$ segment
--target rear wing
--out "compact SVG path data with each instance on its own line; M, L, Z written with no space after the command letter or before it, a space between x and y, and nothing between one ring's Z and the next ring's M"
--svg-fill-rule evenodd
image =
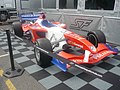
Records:
M39 13L23 13L19 15L19 16L21 22L24 21L33 21L38 19L41 14Z

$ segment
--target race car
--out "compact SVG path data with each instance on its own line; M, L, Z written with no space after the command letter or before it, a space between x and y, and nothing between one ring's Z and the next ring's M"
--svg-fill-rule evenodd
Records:
M77 65L88 64L93 64L98 62L102 60L106 57L112 54L114 54L114 55L118 53L118 49L111 47L107 42L106 44L106 39L104 34L103 32L99 30L95 30L89 31L87 35L85 36L83 36L74 32L70 31L66 29L66 24L63 24L59 22L50 22L50 21L46 19L46 15L43 13L41 13L38 19L33 22L33 20L32 18L32 22L26 22L22 24L19 22L17 22L13 23L13 27L15 35L22 38L23 37L25 37L33 42L34 46L34 52L37 63L39 65L44 68L49 67L51 64L51 62L57 66L64 71L68 71L66 70L71 67L70 63L65 63L65 62L60 60L57 58L51 57L51 55L48 55L48 52L52 52L52 54L55 54L66 59L66 60L71 62L76 63L76 67ZM29 19L31 18L27 17L25 17Z

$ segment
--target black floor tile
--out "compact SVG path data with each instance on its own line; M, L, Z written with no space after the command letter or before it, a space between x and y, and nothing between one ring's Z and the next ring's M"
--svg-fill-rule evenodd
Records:
M30 46L34 47L34 44L32 42L28 41L27 40L27 44L23 46L27 47L31 47Z
M113 86L108 89L109 90L120 90L120 86Z
M104 69L109 70L113 68L115 66L108 63L104 62L101 63L96 66L98 66Z
M12 45L12 50L17 50L13 47Z
M5 34L0 35L0 37L2 37L5 36ZM1 33L0 33L1 34Z
M113 84L115 86L119 86L120 89L120 76L117 75L110 72L108 72L104 74L102 80L104 80L108 82L109 83Z
M23 48L18 50L18 51L22 52L29 51L29 49L27 48Z
M13 55L14 59L15 58L23 57L24 55L20 53Z
M93 80L94 78L95 80L95 77L86 73L82 72L84 73L82 73L76 76L86 81L87 82L89 82Z
M90 64L85 64L83 65L89 68L91 68L95 66L96 65Z
M3 47L9 45L7 43L5 44L1 44L0 47Z
M116 55L112 57L112 58L120 60L120 55Z
M4 49L5 52L9 52L9 49Z
M7 39L7 37L1 39L4 41L8 40ZM4 34L4 36L5 36L5 35Z
M52 74L50 74L46 71L45 70L41 70L41 71L36 72L30 75L32 76L38 81L51 75Z
M62 83L60 84L59 84L54 87L50 89L47 90L74 90L72 89L63 83Z
M62 81L64 81L74 76L74 75L68 72L64 72L62 71L60 72L55 74L54 76L61 80Z
M110 57L106 57L102 60L104 61L110 59Z
M19 41L18 42L18 43L22 43L24 41L21 40Z
M120 67L120 64L117 66Z
M15 47L22 46L19 44L14 44L11 46Z
M77 90L100 90L95 87L89 84L86 85L79 89Z
M35 58L35 55L33 54L29 55L27 55L28 58L33 59Z
M9 52L9 49L4 49L5 52ZM12 48L12 52L13 51L16 49Z
M19 64L24 68L30 66L36 64L30 60L22 63Z
M0 40L0 42L3 42L3 40Z

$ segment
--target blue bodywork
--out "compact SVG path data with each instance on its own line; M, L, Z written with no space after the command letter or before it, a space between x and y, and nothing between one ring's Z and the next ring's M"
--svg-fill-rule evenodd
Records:
M53 24L47 20L44 20L41 22L42 26L49 27L55 27L57 26Z
M19 15L20 21L28 21L26 20L30 21L37 20L40 15L40 13L35 13L37 14L31 13L29 14L23 14Z
M51 62L57 66L58 67L65 72L67 71L67 65L59 60L54 58L53 58Z
M109 44L106 44L106 45L111 51L119 53L117 52L120 51L116 48L111 47Z

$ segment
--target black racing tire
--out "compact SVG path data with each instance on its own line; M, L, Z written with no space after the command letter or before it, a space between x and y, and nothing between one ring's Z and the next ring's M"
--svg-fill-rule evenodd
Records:
M14 32L15 35L19 37L23 37L23 31L22 26L20 22L13 22L12 25Z
M34 52L37 64L43 68L46 68L50 66L51 64L52 57L49 56L39 50L35 47L34 48ZM48 39L44 38L42 38L38 39L35 43L35 45L43 49L48 51L52 51L52 47L50 41Z
M87 35L87 39L97 48L98 47L98 43L106 43L106 38L103 32L99 30L92 30L94 31L90 31Z
M7 21L7 15L3 13L1 13L0 16L0 21L3 22Z

